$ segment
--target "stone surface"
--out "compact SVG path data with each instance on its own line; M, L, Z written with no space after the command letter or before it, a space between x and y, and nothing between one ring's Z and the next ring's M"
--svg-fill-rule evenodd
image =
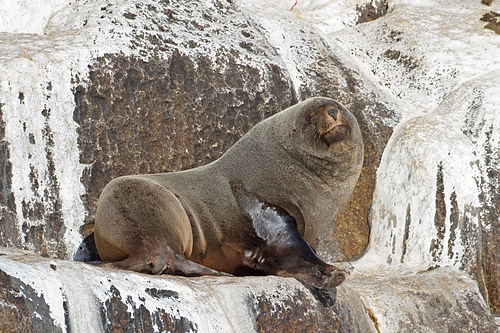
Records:
M265 332L272 328L284 332L338 332L339 319L333 310L333 301L329 295L316 296L296 280L272 277L236 278L215 278L211 277L189 278L170 276L156 276L96 267L82 263L44 258L18 250L0 248L0 331L5 332L21 331L88 332L146 332L161 331L184 332Z
M479 2L459 1L453 6L432 0L412 1L302 1L290 12L293 1L143 1L93 0L79 1L51 0L45 3L10 0L0 8L0 177L0 245L27 249L51 258L71 258L83 236L91 232L96 199L107 181L122 174L178 170L204 164L216 158L258 121L309 96L324 95L339 100L358 117L365 139L365 160L360 180L349 202L321 239L307 239L322 256L331 261L359 258L369 241L365 256L353 263L355 272L339 289L335 307L327 294L309 290L292 280L268 277L233 279L189 279L149 276L108 270L5 250L0 259L0 322L4 331L120 330L123 325L136 329L230 331L239 326L244 331L265 331L275 324L289 324L281 330L366 332L403 331L499 331L485 305L499 315L499 201L499 79L498 1L486 6ZM175 292L183 290L182 308Z
M68 4L71 0L33 0L29 1L15 0L7 0L2 3L0 10L0 32L30 33L43 34L45 26L53 14Z
M370 331L385 332L497 332L500 328L494 317L490 313L478 289L475 281L462 272L451 268L442 268L433 270L414 273L399 271L378 271L384 275L360 276L353 276L344 284L338 287L338 298L340 302L335 310L341 319L341 327L346 332L366 332ZM347 326L342 326L349 314L357 320L353 322L346 321ZM367 315L370 320L371 331L366 328ZM363 304L360 312L358 302ZM351 328L354 323L359 328ZM359 314L364 311L364 316Z
M498 58L500 43L498 36L492 31L484 28L485 24L481 19L488 11L500 12L500 3L495 2L490 6L485 6L480 3L463 0L457 1L453 6L437 1L413 1L400 0L391 2L391 10L384 16L374 21L330 34L329 37L334 38L364 65L369 72L373 73L379 83L389 89L393 94L411 106L409 114L404 116L412 117L415 113L432 111L454 88L476 76L487 73L499 67Z
M457 270L443 268L417 274L402 274L398 276L351 276L337 290L337 295L307 288L294 279L271 277L209 277L187 278L164 275L156 276L98 267L76 262L43 258L25 251L0 248L0 325L1 331L110 332L116 331L137 332L167 331L178 332L351 332L410 332L421 331L444 332L493 332L500 328L488 311L475 282Z
M500 71L496 70L465 83L455 90L440 104L436 110L423 116L413 118L397 126L384 154L377 176L377 181L372 210L372 232L368 252L360 261L359 266L398 266L424 269L437 266L454 266L469 272L475 277L493 312L499 312L500 268L500 188L499 184L500 164L500 117L498 111L500 107Z
M346 27L351 27L355 25L373 20L386 14L389 6L389 1L385 0L353 0L349 1L341 0L276 0L244 1L240 1L242 6L253 9L258 8L259 12L264 13L276 8L283 10L289 10L294 6L292 12L296 17L307 22L308 25L314 25L324 33L328 33L340 30Z
M53 14L39 35L19 35L16 27L0 37L0 66L5 74L0 91L2 127L3 184L2 217L5 227L0 229L0 244L29 249L50 257L71 258L82 238L92 232L96 201L104 185L115 177L126 174L172 171L203 165L217 158L257 122L274 113L308 97L322 95L337 99L357 115L365 136L366 157L360 181L350 202L322 238L307 240L325 258L334 261L351 259L362 253L369 239L368 213L375 182L375 171L384 147L399 117L399 106L395 100L369 81L339 46L326 40L308 24L296 19L295 13L270 7L266 12L257 7L225 1L172 3L130 2L94 0L69 4Z

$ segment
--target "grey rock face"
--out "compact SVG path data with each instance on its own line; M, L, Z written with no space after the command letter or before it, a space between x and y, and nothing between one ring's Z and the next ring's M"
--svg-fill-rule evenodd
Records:
M355 263L355 273L339 288L335 306L331 295L308 289L294 281L270 277L225 279L158 277L95 268L77 263L48 259L4 249L0 258L0 327L4 331L111 331L126 326L134 330L265 331L272 325L280 325L281 331L412 332L417 330L444 331L497 331L498 325L490 314L499 312L499 148L498 36L480 20L488 12L500 12L496 1L489 7L467 1L452 7L430 2L415 4L382 1L318 2L319 7L296 7L293 12L275 9L275 2L213 1L160 2L104 0L77 1L53 0L39 13L29 6L34 30L27 31L14 21L11 28L0 24L0 174L0 245L27 249L46 257L71 259L83 237L91 233L95 203L104 184L119 175L180 170L214 161L259 120L310 96L324 95L338 100L357 116L365 138L365 164L353 197L322 238L306 240L327 260L351 260L361 255L371 238L365 255Z
M354 276L338 288L338 303L336 311L340 318L346 332L365 332L370 331L365 327L372 326L371 331L384 332L412 332L419 331L442 332L495 332L499 327L480 294L475 281L462 272L452 268L442 268L413 274L385 271L383 275L366 277L360 276ZM345 319L356 318L353 323ZM364 307L359 306L360 302Z
M426 115L414 118L396 127L379 170L372 211L373 223L371 244L365 258L361 259L361 265L370 263L375 257L380 258L389 266L417 267L454 266L468 272L477 279L481 290L492 310L497 312L499 308L500 269L499 264L500 225L499 214L500 208L498 178L499 171L500 123L498 112L500 101L497 96L500 91L499 71L494 71L464 84L451 93L436 110Z
M360 265L379 265L387 269L397 267L419 269L438 266L455 266L474 275L491 310L498 314L500 270L497 265L499 237L497 169L498 127L499 88L497 55L500 43L495 33L484 26L484 21L493 20L490 8L477 3L464 2L452 7L437 3L394 3L387 15L375 21L329 35L342 45L374 75L375 79L408 105L401 113L403 122L395 128L377 171L377 183L372 204L370 246Z
M231 2L140 3L102 2L96 0L85 3L69 5L54 14L44 29L45 35L32 35L19 41L19 47L6 52L0 65L7 72L20 67L21 76L13 74L3 87L0 99L6 131L3 136L4 184L2 209L6 227L0 230L1 244L34 250L47 256L71 259L82 238L92 232L96 201L104 185L120 175L181 170L205 164L217 158L257 122L307 97L325 95L343 102L358 118L367 140L364 170L353 198L322 239L307 240L325 257L331 260L347 260L359 255L366 247L369 229L367 219L377 166L385 144L398 118L395 101L380 91L360 74L337 45L331 44L307 24L300 22L290 12L268 11L272 17L249 11ZM36 61L27 61L26 55Z

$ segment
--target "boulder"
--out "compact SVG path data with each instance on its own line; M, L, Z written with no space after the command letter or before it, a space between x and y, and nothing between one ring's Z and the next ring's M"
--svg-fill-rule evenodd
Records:
M17 250L1 248L0 273L0 330L11 332L31 331L76 332L151 332L155 331L188 332L261 332L275 329L284 332L337 332L339 328L339 319L332 310L333 301L329 295L316 296L296 280L272 277L248 278L218 278L210 277L188 278L163 275L157 276L100 268L82 263L44 258Z
M362 263L420 268L449 265L458 267L474 275L492 311L500 315L500 268L499 264L500 228L500 195L498 183L498 154L500 126L498 114L500 89L498 55L500 41L495 33L485 26L485 21L497 21L493 13L500 12L500 3L489 6L463 1L451 7L444 3L399 1L391 4L391 11L375 21L329 34L373 74L378 82L408 105L400 114L404 121L395 128L377 172L377 184L372 205L370 246Z
M450 93L434 111L411 119L397 126L387 146L380 166L377 172L377 180L372 209L372 227L369 247L366 254L358 263L361 268L383 266L420 269L443 266L454 266L471 274L478 282L485 299L494 313L500 313L500 149L500 70L496 70L465 83Z
M458 270L443 269L402 276L351 277L338 288L337 294L307 288L294 279L273 277L208 277L188 278L164 275L157 276L97 267L82 263L41 257L25 251L0 247L0 327L1 331L106 332L151 332L155 331L190 332L409 332L415 331L492 332L499 327L489 312L474 281ZM434 291L440 287L439 295Z
M352 276L338 287L337 302L334 308L340 319L340 330L344 332L497 332L500 328L500 324L490 312L477 287L477 283L463 272L450 267L416 272L380 270L367 276L363 274Z
M397 0L390 2L388 13L377 20L332 33L328 36L336 40L365 66L368 72L372 72L379 84L388 88L392 94L409 105L407 117L411 117L420 112L429 112L435 109L448 94L462 83L499 67L498 60L499 38L495 32L485 27L485 22L481 20L487 13L500 12L500 2L495 2L490 6L484 6L478 1L459 1L452 6L445 2L433 1L415 1Z
M354 0L348 1L342 0L338 1L326 0L273 0L247 1L239 0L240 5L245 8L251 10L256 10L262 14L270 11L274 8L285 10L290 10L298 18L307 22L308 25L314 25L324 34L340 30L346 27L351 27L358 24L374 20L386 14L389 7L389 0Z

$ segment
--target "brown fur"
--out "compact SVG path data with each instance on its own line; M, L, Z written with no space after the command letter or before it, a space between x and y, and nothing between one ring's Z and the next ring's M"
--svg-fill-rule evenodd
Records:
M350 196L361 170L363 155L362 138L356 119L337 102L326 98L312 98L289 108L259 123L237 142L219 159L205 166L180 172L120 177L110 182L103 191L98 202L95 229L95 240L99 254L104 261L110 261L123 268L154 273L177 273L188 275L234 273L249 265L244 258L245 251L255 251L265 245L257 235L251 220L238 203L240 195L235 186L269 205L286 212L297 224L291 230L299 231L291 242L299 247L309 248L302 238L313 242L326 230ZM298 267L304 264L301 260L294 260L291 266L267 269L266 273L291 276L320 287L326 286L303 277L311 272ZM279 247L265 250L275 256L295 252ZM322 263L319 275L331 274L332 266ZM337 282L325 285L330 286L341 283Z

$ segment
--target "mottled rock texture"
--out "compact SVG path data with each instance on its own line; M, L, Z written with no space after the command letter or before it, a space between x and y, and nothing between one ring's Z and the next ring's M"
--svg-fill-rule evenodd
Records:
M367 70L375 75L377 80L393 94L410 106L407 110L412 113L404 116L410 117L419 112L429 112L438 106L442 99L460 84L477 76L498 68L497 60L500 43L497 35L492 31L484 28L485 22L479 19L486 17L489 22L496 21L496 17L491 12L499 13L500 5L497 1L490 8L477 2L458 0L454 6L448 6L443 3L431 1L422 1L416 2L399 0L391 2L389 12L379 19L328 35L336 39L354 56L365 65Z
M43 36L30 35L16 52L5 53L2 68L20 67L25 78L6 79L0 98L4 105L2 115L8 135L2 140L3 176L2 218L6 222L0 233L1 244L29 249L52 257L67 258L72 256L81 238L92 232L96 203L102 189L111 179L125 174L150 173L181 170L205 164L217 158L257 122L301 100L318 95L328 96L340 101L358 117L365 139L365 161L360 181L350 202L322 238L307 240L322 256L330 260L349 260L361 254L367 245L369 232L368 214L375 181L375 171L386 143L398 119L397 104L362 75L336 44L329 42L307 24L300 21L291 13L271 9L266 13L247 11L231 1L201 2L106 2L94 0L67 6L56 12L45 27ZM25 65L27 55L38 60ZM39 53L40 48L48 49L47 53ZM32 71L40 74L31 79ZM38 116L25 119L29 113Z
M369 250L361 262L368 265L375 257L384 260L388 266L419 267L454 266L470 273L478 282L481 290L493 312L499 312L500 268L500 218L500 188L499 184L500 166L500 117L498 111L500 107L500 70L479 77L462 85L445 98L438 108L430 113L404 122L396 128L386 151L378 173L372 213L373 223L372 236Z
M0 248L0 331L5 332L68 332L156 332L160 331L183 332L267 332L271 330L283 332L339 332L339 318L333 310L334 298L327 293L319 294L306 288L296 280L272 277L236 278L185 278L169 276L156 276L99 268L76 262L48 259L17 250Z
M43 258L20 250L0 248L0 327L1 331L108 332L147 332L160 331L187 332L396 332L430 331L435 332L494 332L499 328L487 308L474 281L458 270L443 268L421 273L369 277L353 276L338 287L337 294L307 288L295 280L275 277L217 278L210 277L186 278L171 276L155 276L96 267L81 263Z
M441 6L431 3L413 3L400 1L384 17L348 30L329 35L347 48L391 93L407 103L407 108L401 110L403 122L395 128L377 172L377 183L370 216L372 226L370 244L367 254L361 261L360 266L372 264L409 268L444 266L454 266L469 272L478 281L480 289L492 311L498 315L500 298L498 294L500 279L499 254L500 238L498 167L500 121L498 117L500 85L498 78L500 68L497 61L500 42L493 31L484 28L484 22L495 23L500 8L498 3L491 8L461 0L454 6Z
M64 332L54 321L51 317L50 309L43 295L39 295L33 287L14 277L8 275L0 270L0 329L4 332Z
M462 272L451 268L442 268L433 270L410 273L384 271L384 275L366 277L360 276L354 276L338 288L338 305L335 306L337 314L342 318L341 327L345 332L464 332L496 332L499 327L480 294L476 282ZM353 322L347 320L350 316L357 319ZM367 316L371 325L367 325Z

